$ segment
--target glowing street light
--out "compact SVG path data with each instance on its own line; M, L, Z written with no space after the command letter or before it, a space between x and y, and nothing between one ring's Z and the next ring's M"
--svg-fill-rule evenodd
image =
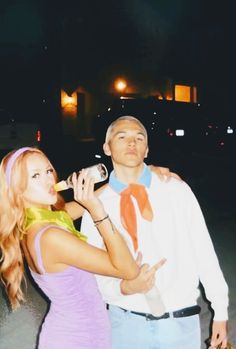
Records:
M116 91L120 92L124 92L127 86L127 82L123 79L117 79L114 84Z

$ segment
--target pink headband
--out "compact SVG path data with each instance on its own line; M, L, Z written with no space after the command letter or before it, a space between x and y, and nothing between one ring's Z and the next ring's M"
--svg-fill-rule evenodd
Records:
M12 168L17 158L24 152L30 149L29 147L23 147L14 152L11 156L7 164L5 173L6 179L8 186L10 186L10 184Z

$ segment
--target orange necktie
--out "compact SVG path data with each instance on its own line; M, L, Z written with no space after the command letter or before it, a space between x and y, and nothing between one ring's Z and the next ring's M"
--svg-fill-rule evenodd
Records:
M137 226L135 210L132 200L130 196L132 195L136 200L141 214L143 218L149 221L153 220L153 213L148 197L146 190L144 186L139 184L129 184L129 186L119 194L121 195L120 206L121 222L124 227L130 235L132 239L135 251L136 251L138 247L137 230Z

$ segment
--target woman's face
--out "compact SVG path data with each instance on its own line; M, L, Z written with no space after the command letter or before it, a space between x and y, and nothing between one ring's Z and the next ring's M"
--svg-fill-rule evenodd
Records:
M33 206L43 208L50 208L50 206L56 203L57 199L57 194L54 189L55 179L54 174L54 170L48 159L42 154L34 153L28 157L26 161L27 175L27 187L23 194L24 205L26 209Z

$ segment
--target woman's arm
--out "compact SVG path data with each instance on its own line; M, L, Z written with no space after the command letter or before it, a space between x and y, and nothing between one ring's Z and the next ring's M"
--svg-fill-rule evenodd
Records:
M84 212L85 208L77 202L75 201L70 201L65 204L65 208L66 212L70 215L70 217L74 220L81 218Z
M65 204L65 209L67 212L71 217L74 220L81 218L84 212L85 208L77 202L75 201L70 201ZM102 192L107 185L108 184L105 184L99 188L96 191L95 189L95 194L98 195Z
M45 270L49 273L58 272L63 270L70 265L87 271L92 273L115 277L128 280L136 277L139 273L139 269L128 248L123 238L115 228L111 226L110 222L104 220L100 227L100 233L104 240L107 250L100 249L89 244L79 239L72 234L59 228L53 227L49 228L42 236L41 241L42 256Z
M55 235L55 228L50 228L43 236L42 240L45 244L45 258L44 262L46 267L55 269L59 265L72 265L91 272L100 274L113 276L126 279L131 279L137 276L139 268L132 256L127 245L122 236L117 230L106 213L102 204L94 192L94 181L86 175L86 171L82 170L80 175L77 179L73 174L74 196L75 200L88 210L98 230L98 232L103 238L106 250L99 249L84 242L62 230L56 228L57 231ZM50 250L50 254L46 253Z

